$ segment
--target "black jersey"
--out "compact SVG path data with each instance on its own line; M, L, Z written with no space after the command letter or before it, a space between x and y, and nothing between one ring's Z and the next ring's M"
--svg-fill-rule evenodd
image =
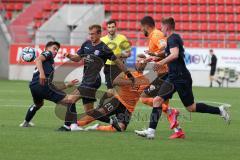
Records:
M54 61L53 54L49 51L45 51L40 54L43 55L46 59L46 60L42 62L43 69L45 74L46 80L47 78L48 83L51 82L52 82L54 74ZM36 66L34 73L33 72L32 82L31 80L30 85L40 84L39 83L39 76L40 74Z
M174 33L168 37L167 42L167 46L165 50L166 54L166 56L169 56L170 54L170 49L175 47L179 48L179 54L178 58L172 61L168 64L169 70L169 76L174 76L174 77L182 74L189 73L188 69L186 67L184 60L184 54L183 41L179 35L175 33Z
M95 46L93 46L91 41L89 40L87 40L87 41L83 43L81 47L78 51L77 54L84 59L84 73L82 81L82 83L87 85L91 85L98 81L99 81L100 76L100 72L102 68L107 60L108 59L112 60L116 60L116 56L114 55L112 51L105 43L101 42Z

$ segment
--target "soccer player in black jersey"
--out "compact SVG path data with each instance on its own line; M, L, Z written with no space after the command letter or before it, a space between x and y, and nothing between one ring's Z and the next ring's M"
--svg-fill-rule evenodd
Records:
M133 83L134 85L134 78L130 72L127 69L121 60L115 56L113 52L105 43L100 40L101 36L102 30L100 25L92 25L90 26L89 27L89 34L90 40L85 41L75 55L71 54L66 54L66 57L75 62L79 62L79 61L83 60L84 64L84 74L82 78L82 81L80 85L77 89L73 91L72 95L69 96L69 100L73 103L74 103L80 99L82 99L85 111L86 113L94 108L94 103L96 100L95 95L97 90L101 85L101 79L100 72L102 68L108 59L114 61L121 71L123 71L127 76Z
M60 43L59 43L55 41L51 41L46 44L45 49L36 59L35 61L36 63L36 67L31 81L29 85L30 90L32 95L34 104L32 104L28 110L24 121L19 125L22 127L29 127L34 125L30 122L34 116L37 111L43 106L44 102L44 100L48 100L54 102L58 104L62 104L68 107L69 111L72 107L73 109L75 108L70 106L75 106L75 104L69 103L68 99L68 95L62 91L62 90L72 86L75 84L72 82L66 85L60 86L58 88L52 84L53 79L54 75L54 59L60 47ZM79 130L79 129L76 124L77 118L75 117L71 117L66 119L68 120L64 123L69 125L70 126L73 122L73 125L71 130L69 126L69 131L72 130Z
M167 37L167 46L165 49L166 58L162 59L161 61L157 62L154 68L156 70L166 64L167 64L169 69L168 76L166 81L174 85L174 90L166 95L159 92L159 94L164 96L156 96L153 101L153 107L160 107L163 102L171 97L176 92L177 92L182 102L186 108L190 112L194 112L207 113L214 114L222 116L227 123L231 122L230 121L230 116L227 111L227 109L225 105L218 107L211 106L203 103L195 103L193 94L192 89L192 80L191 75L189 71L186 67L184 60L184 52L183 41L179 34L175 33L175 22L172 17L168 17L162 19L161 27L162 31ZM137 133L140 136L148 138L154 138L155 130L149 130L147 129ZM165 91L165 85L163 84L160 90Z

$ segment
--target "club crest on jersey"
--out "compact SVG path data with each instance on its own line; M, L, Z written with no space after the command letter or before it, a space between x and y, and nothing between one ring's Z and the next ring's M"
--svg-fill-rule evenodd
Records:
M93 54L98 56L100 53L100 51L99 50L95 50L94 52L95 53Z

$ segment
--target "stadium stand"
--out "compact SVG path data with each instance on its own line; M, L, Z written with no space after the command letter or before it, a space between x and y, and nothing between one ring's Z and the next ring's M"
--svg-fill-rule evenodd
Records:
M29 0L2 0L0 7L1 11L4 11L4 17L7 22L10 23L10 29L14 42L28 43L33 41L34 34L23 38L23 35L28 35L29 28L36 30L56 12L62 5L71 3L72 4L89 4L100 3L105 5L105 12L107 16L106 20L111 18L117 20L120 31L127 35L133 44L139 46L145 45L146 41L139 31L139 20L145 15L151 15L157 20L157 27L159 27L160 21L162 16L173 16L176 20L178 24L177 31L183 35L185 42L185 46L190 47L203 47L226 48L237 48L238 43L240 40L240 0L167 0L169 1L161 0L81 0L37 0L33 1ZM20 29L15 26L22 26ZM22 25L24 24L29 24L26 26Z

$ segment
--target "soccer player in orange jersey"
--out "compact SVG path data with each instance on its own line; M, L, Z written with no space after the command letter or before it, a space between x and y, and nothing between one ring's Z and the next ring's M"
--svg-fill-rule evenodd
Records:
M136 66L135 64L136 71L132 71L131 73L135 78L135 82L134 86L133 86L131 81L123 74L118 75L114 80L113 83L115 91L114 97L108 102L98 108L95 109L85 114L78 120L78 124L79 126L83 126L88 124L95 120L100 120L112 124L107 126L94 125L86 128L86 130L92 130L115 131L125 131L128 125L132 114L141 95L145 88L149 85L149 81L148 78L143 75L143 71L146 65L146 63L140 63L141 59L142 58L138 58L137 61Z
M164 58L164 52L166 45L166 38L162 32L155 27L155 23L154 19L150 16L145 16L141 21L141 29L145 36L148 37L148 50L144 52L149 55L148 59L149 63L150 61L155 62L159 61ZM148 138L153 138L155 135L155 130L157 127L158 121L160 117L162 111L167 114L168 119L170 123L170 129L174 129L175 133L169 138L180 138L184 137L184 132L178 126L177 116L179 115L179 111L173 108L171 109L169 106L169 102L167 99L162 105L162 107L158 108L153 108L152 111L150 118L149 128L147 130L152 133L150 137ZM144 98L141 98L141 101L145 104L152 106L153 106L153 98L157 95L156 91L157 93L160 87L156 87L156 86L160 86L167 77L168 75L168 69L167 65L164 65L156 71L158 76L144 92L145 94ZM146 131L136 131L137 135L142 133Z

